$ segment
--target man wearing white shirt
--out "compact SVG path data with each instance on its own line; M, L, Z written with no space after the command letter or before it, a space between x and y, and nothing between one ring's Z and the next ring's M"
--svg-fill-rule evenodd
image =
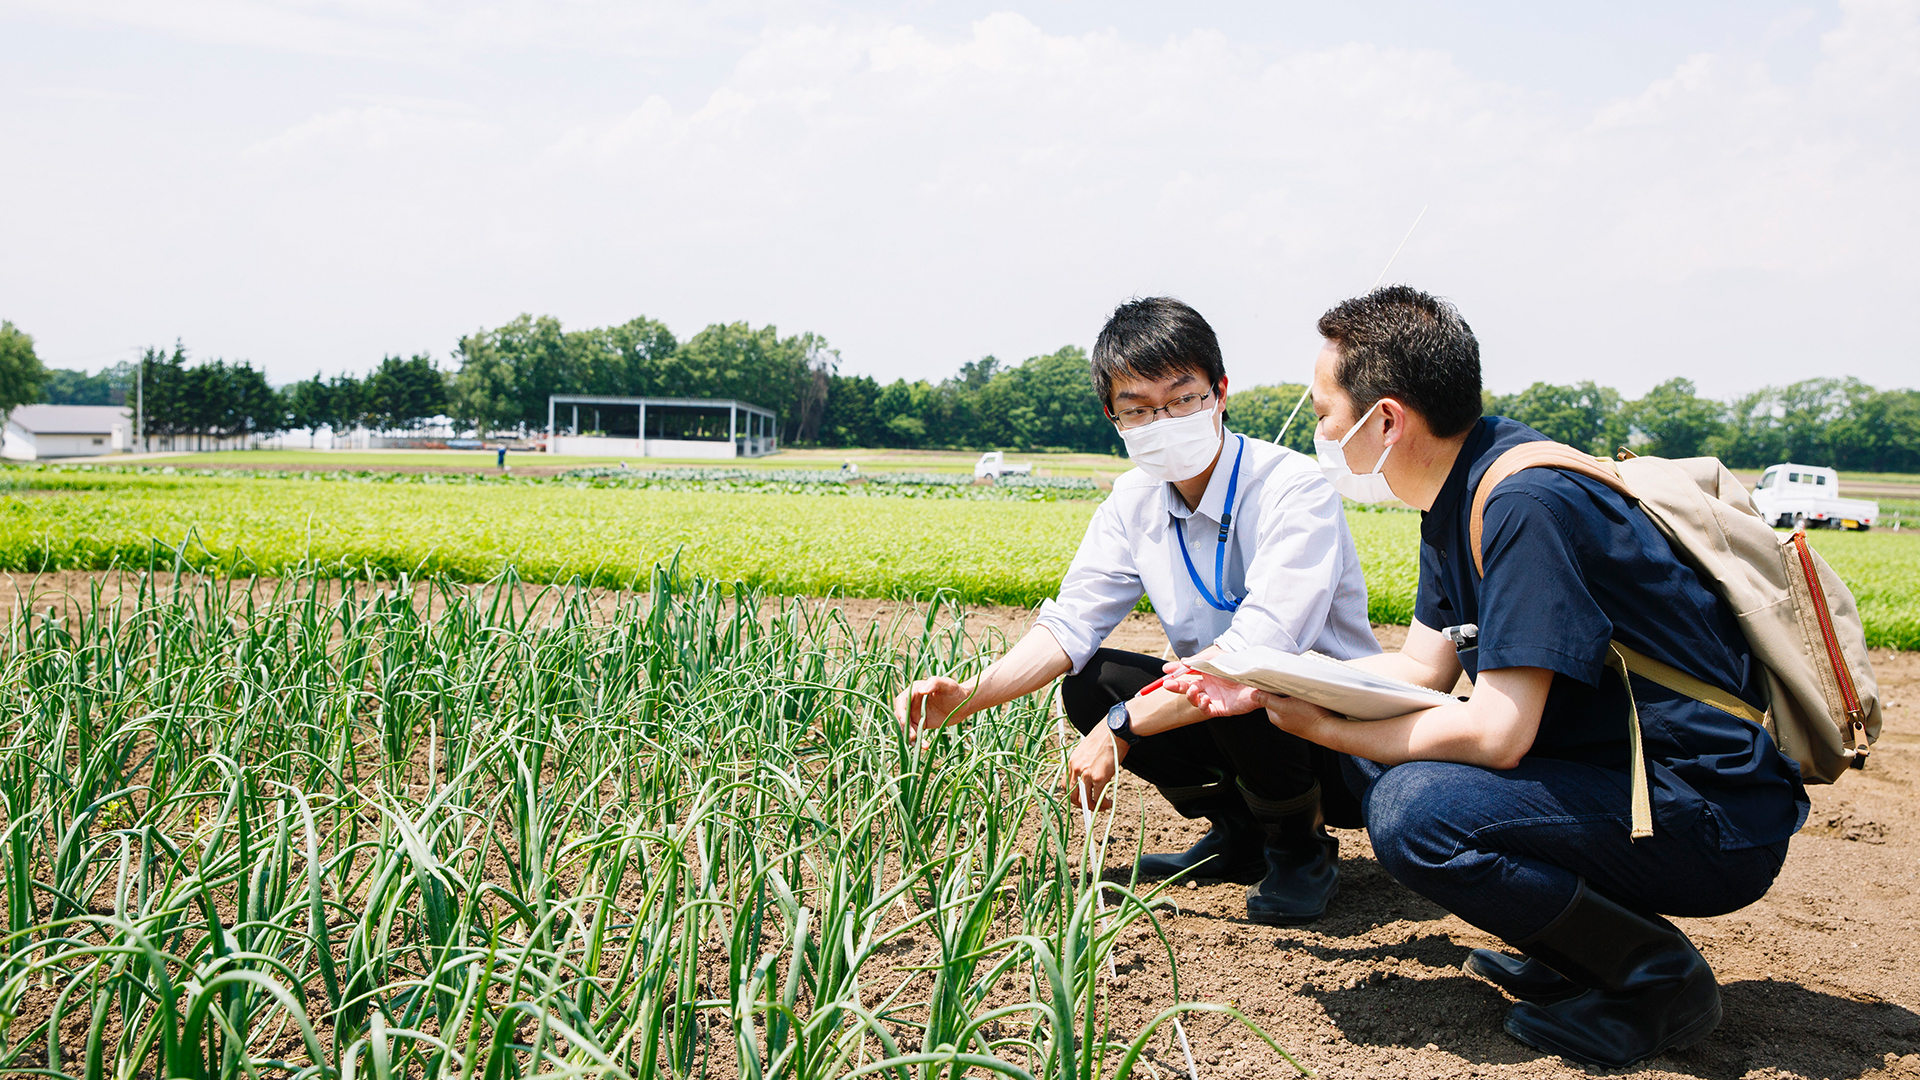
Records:
M1149 297L1117 308L1094 344L1092 382L1137 468L1121 476L1097 511L1055 599L1044 603L1033 627L1008 653L966 684L944 676L918 680L902 693L895 707L902 724L933 728L1041 689L1062 675L1061 703L1083 737L1069 760L1067 795L1098 806L1120 765L1156 785L1183 816L1210 819L1210 831L1185 853L1141 856L1137 869L1148 879L1182 873L1248 883L1249 917L1273 925L1318 919L1337 890L1336 842L1325 833L1325 820L1358 827L1358 807L1341 781L1337 758L1269 724L1263 712L1211 719L1177 693L1138 693L1178 665L1101 645L1144 594L1150 601L1177 655L1189 659L1256 644L1350 658L1379 652L1368 623L1365 585L1338 496L1311 458L1225 428L1227 380L1215 334L1198 312L1177 300Z

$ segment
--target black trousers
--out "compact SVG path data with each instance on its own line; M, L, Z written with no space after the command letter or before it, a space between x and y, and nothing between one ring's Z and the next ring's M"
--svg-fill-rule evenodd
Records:
M1357 828L1363 824L1360 806L1343 779L1341 755L1276 728L1263 711L1210 720L1141 738L1127 753L1122 767L1162 788L1193 788L1233 779L1264 800L1283 801L1306 793L1318 779L1322 785L1322 808L1330 826ZM1164 660L1137 653L1101 648L1078 674L1068 676L1061 685L1062 704L1069 719L1083 735L1103 722L1112 705L1133 696L1163 673Z

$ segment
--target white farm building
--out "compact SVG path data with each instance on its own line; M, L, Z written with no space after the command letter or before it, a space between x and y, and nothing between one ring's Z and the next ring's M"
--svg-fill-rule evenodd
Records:
M7 414L0 456L12 460L34 460L97 456L129 450L132 442L133 422L129 410L116 406L61 405L36 404L17 407Z

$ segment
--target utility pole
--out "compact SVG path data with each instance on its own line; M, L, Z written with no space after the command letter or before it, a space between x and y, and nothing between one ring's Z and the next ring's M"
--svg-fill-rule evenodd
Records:
M144 436L144 394L143 379L146 360L143 354L136 371L136 418L137 440L143 454L147 449Z

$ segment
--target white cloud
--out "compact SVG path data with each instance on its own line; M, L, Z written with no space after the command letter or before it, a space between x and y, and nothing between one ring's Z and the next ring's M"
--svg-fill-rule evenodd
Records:
M1445 52L1365 43L1298 49L1206 29L1152 38L1111 29L1056 33L1016 13L991 14L959 32L865 16L801 11L740 37L737 10L680 11L619 5L200 3L87 7L89 19L165 21L165 32L284 49L415 55L462 72L435 101L345 94L229 144L204 169L240 168L201 193L207 282L222 254L282 265L301 287L255 310L264 340L285 342L291 369L368 362L272 323L311 324L304 302L360 312L342 343L390 335L363 352L419 347L530 308L589 323L652 314L688 334L704 322L745 318L827 333L856 371L937 376L986 351L1015 357L1090 338L1110 304L1132 293L1173 292L1196 302L1259 381L1300 376L1313 350L1312 319L1326 305L1369 284L1421 206L1431 209L1391 275L1455 296L1484 338L1490 381L1506 390L1537 378L1595 378L1632 392L1679 372L1718 394L1836 369L1908 384L1918 356L1885 307L1920 286L1913 191L1920 187L1920 2L1885 0L1843 3L1809 70L1781 74L1764 53L1721 48L1678 59L1664 78L1597 106L1466 66ZM634 56L717 49L731 61L677 84L611 66L571 88L565 49ZM546 68L530 95L494 91L517 44ZM136 246L156 228L129 218L121 232ZM1788 19L1774 36L1815 33Z
M437 145L476 144L496 139L501 133L497 125L455 115L384 105L334 110L301 123L246 148L241 157L283 156L366 151L377 154L403 150L416 155Z
M479 51L549 46L652 56L673 52L700 40L737 33L728 27L766 5L728 2L687 5L600 0L497 0L485 4L448 0L118 0L10 0L4 6L73 25L136 28L182 40L326 56L373 57L442 63Z

